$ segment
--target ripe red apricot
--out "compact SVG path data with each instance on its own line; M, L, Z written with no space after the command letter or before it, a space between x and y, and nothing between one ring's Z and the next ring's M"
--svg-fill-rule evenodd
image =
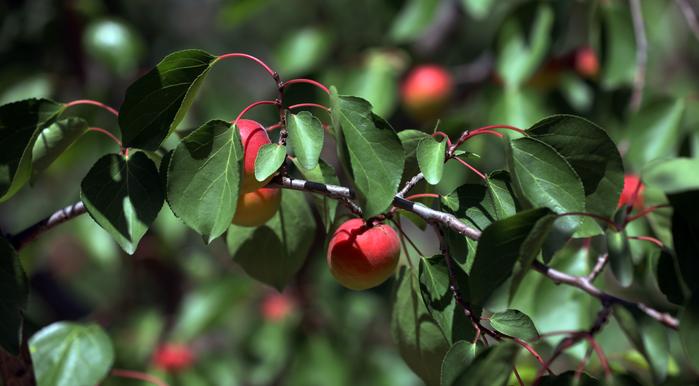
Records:
M254 172L255 161L260 147L271 142L269 137L264 127L259 123L253 120L244 119L240 119L237 124L244 150L243 171L241 190L244 193L252 192L266 185L269 181L269 179L262 182L256 180Z
M338 282L348 288L355 290L363 290L377 286L389 278L394 271L398 262L400 253L400 241L394 229L387 225L381 224L369 227L362 219L356 218L343 223L334 233L329 243L327 257L327 261L331 272Z
M293 299L288 294L270 293L269 295L265 296L261 303L260 310L262 315L265 320L273 322L279 321L284 319L293 312L295 305Z
M625 205L632 205L636 209L641 209L644 205L644 198L643 194L645 188L638 175L628 174L624 178L624 186L619 200L618 207ZM636 192L638 187L638 194ZM636 193L635 199L633 198Z
M153 356L153 361L157 367L169 372L176 372L188 369L193 365L195 359L192 351L187 345L176 343L164 343L157 348Z
M454 84L451 75L443 68L437 65L423 65L415 68L408 74L403 83L401 89L401 96L405 110L416 119L424 121L436 118L441 114L446 107L453 93Z
M261 188L251 192L241 194L238 200L237 208L231 223L242 226L255 227L265 223L274 216L280 206L281 198L281 193L279 188Z
M575 68L578 73L584 77L593 78L597 76L599 72L599 65L598 56L592 48L588 47L584 47L579 49L578 49L575 55Z

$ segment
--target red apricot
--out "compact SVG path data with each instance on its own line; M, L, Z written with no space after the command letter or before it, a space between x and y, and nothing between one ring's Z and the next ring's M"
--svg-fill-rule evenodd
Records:
M346 287L355 290L362 290L377 286L389 278L394 271L398 262L400 253L400 241L394 229L384 224L369 226L361 219L356 218L345 222L336 230L331 239L328 247L327 260L330 270L336 280Z
M408 74L403 83L401 89L401 97L407 112L417 119L423 121L436 118L445 110L452 95L454 86L451 75L442 67L435 65L423 65L415 68Z
M644 199L643 195L645 187L638 176L631 174L627 174L624 178L624 186L619 201L618 206L620 207L624 205L632 205L636 209L641 209L644 205Z
M264 186L269 182L269 179L261 182L256 180L254 172L255 162L258 153L261 146L271 143L270 139L264 127L259 123L253 120L244 119L240 119L237 124L244 150L243 172L241 188L241 192L246 193L251 192Z
M575 55L575 68L578 73L584 77L593 78L597 76L599 72L599 65L598 56L592 48L588 47L584 47L579 49L578 49Z
M260 308L261 313L264 319L273 322L282 320L288 316L293 310L295 306L292 297L286 294L271 293L265 297L262 302Z
M176 343L164 343L157 348L153 356L153 360L156 366L168 372L175 372L185 370L191 367L194 362L194 355L191 349L187 345Z

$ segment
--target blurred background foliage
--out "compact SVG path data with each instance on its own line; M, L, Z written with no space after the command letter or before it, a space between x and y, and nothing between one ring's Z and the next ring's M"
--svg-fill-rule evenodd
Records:
M48 97L62 102L89 97L119 107L127 86L172 51L197 47L215 54L246 51L265 60L285 78L309 77L337 86L341 93L365 97L397 130L416 129L431 132L436 127L452 135L487 124L509 124L525 128L550 113L570 113L584 116L604 127L621 147L627 169L638 173L652 159L699 154L699 74L699 45L676 1L642 0L648 48L640 108L629 104L638 72L637 39L627 1L359 0L6 0L0 3L0 103L31 97ZM281 294L250 279L231 259L221 239L207 247L165 208L133 257L125 255L102 229L85 215L52 231L22 251L22 260L32 280L27 333L56 320L94 320L106 327L116 346L116 367L147 371L161 376L173 385L421 385L421 381L406 367L389 335L392 282L361 294L342 289L328 274L324 253L324 229L320 227L311 253L294 282ZM92 133L80 139L59 161L0 209L0 228L12 234L79 198L79 182L99 155L115 151L114 144ZM274 98L276 89L265 73L249 61L230 61L215 68L178 132L184 132L211 118L230 119L253 100ZM527 278L515 303L532 317L541 331L585 328L591 324L597 305L576 289L558 287L539 276ZM457 88L440 119L414 120L400 105L400 83L410 69L421 64L438 64L451 73ZM615 367L646 373L682 374L684 366L672 359L652 364L626 339L615 321L598 338ZM154 366L151 357L161 342L181 342L194 350L195 366L170 374ZM470 140L468 150L481 155L472 162L484 171L503 167L503 149L495 139ZM560 252L553 265L570 273L585 274L594 262L572 249ZM445 193L474 177L454 163L449 165L436 193ZM119 133L114 117L88 106L75 109L92 124ZM426 254L437 251L433 235L406 223L408 232ZM289 89L289 102L325 101L325 96L306 86ZM260 108L247 114L269 126L275 122L276 110ZM678 349L677 335L660 331L651 343ZM596 54L598 68L579 67L578 54L587 49ZM529 357L520 356L520 372L531 377L536 369ZM563 364L574 366L586 350L579 346ZM632 287L628 291L642 297L658 291ZM103 385L131 385L135 382L110 378ZM647 234L646 229L636 229L632 234ZM658 256L649 258L649 270Z

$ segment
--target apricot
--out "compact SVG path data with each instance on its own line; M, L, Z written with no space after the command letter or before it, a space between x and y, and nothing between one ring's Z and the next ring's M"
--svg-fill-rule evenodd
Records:
M251 192L241 194L238 200L237 207L232 223L240 226L255 227L263 224L270 220L279 209L281 200L281 193L279 188L261 188Z
M394 272L398 262L400 253L400 241L394 229L384 224L369 226L361 219L350 219L341 225L332 236L328 247L327 260L331 273L339 283L348 288L355 290L363 290L377 286L389 278Z
M403 104L407 112L417 120L425 121L436 118L445 110L453 93L454 83L450 74L443 67L436 65L423 65L415 68L408 74L403 83L401 89L401 96Z
M243 173L241 185L241 192L246 193L254 191L266 185L271 178L261 182L256 180L254 172L256 158L261 146L271 143L270 139L264 127L259 123L253 120L244 119L240 119L237 124L241 138L244 152L243 169Z
M599 62L598 57L596 53L592 48L588 47L584 47L577 50L575 54L575 68L578 73L582 76L589 78L594 78L598 75L599 71Z
M627 174L624 178L624 186L618 203L618 207L625 205L632 205L634 209L642 209L644 205L644 185L638 176L633 174Z
M191 349L187 345L176 343L164 343L157 348L153 356L153 361L157 367L169 372L176 372L188 369L194 364L194 355Z

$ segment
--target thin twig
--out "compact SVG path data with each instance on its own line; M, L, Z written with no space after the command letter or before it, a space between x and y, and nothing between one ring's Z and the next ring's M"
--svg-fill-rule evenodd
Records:
M20 250L21 248L44 232L47 231L60 224L78 216L86 212L85 206L82 202L78 202L55 212L54 213L13 236L10 237L9 240L16 250Z
M685 18L689 27L693 34L696 39L699 40L699 21L695 12L688 0L675 0Z
M643 93L645 85L645 78L647 59L647 53L648 47L641 5L640 0L629 0L630 7L633 23L634 32L636 44L636 72L633 85L632 95L630 101L629 108L634 112L639 110L643 97Z

